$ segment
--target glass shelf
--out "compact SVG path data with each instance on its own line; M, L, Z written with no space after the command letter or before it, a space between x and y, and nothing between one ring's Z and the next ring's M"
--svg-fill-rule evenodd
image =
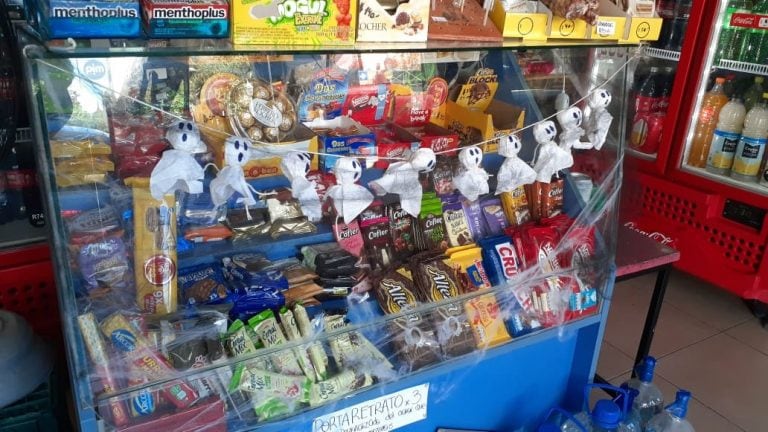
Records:
M18 24L18 35L22 45L39 44L46 48L44 57L86 58L135 55L146 56L178 56L238 54L263 55L330 53L347 54L409 52L447 52L498 49L555 48L630 46L635 44L620 44L615 41L587 40L572 40L524 41L520 39L510 39L499 42L452 41L430 41L423 43L383 42L360 42L350 45L331 46L327 45L293 45L287 44L265 45L233 45L229 39L99 39L59 40L42 42L31 27L25 24Z
M718 68L734 71L760 75L764 75L768 76L768 65L762 64L756 64L738 61L730 60L726 60L720 59Z
M680 52L676 51L662 49L650 47L644 47L644 53L648 56L665 60L673 61L678 62L680 59Z
M727 176L711 173L705 169L684 165L682 170L690 173L712 180L718 183L724 184L760 195L764 196L768 196L768 187L763 186L755 182L750 183L737 180Z

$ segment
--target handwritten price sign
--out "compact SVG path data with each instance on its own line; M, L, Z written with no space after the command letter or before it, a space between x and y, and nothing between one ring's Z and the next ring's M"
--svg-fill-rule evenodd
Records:
M315 419L313 423L312 432L387 432L427 418L427 402L429 390L429 384L427 383L373 399Z

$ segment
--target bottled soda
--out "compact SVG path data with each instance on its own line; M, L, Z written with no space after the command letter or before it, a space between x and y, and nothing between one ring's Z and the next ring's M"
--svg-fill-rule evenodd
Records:
M746 113L746 109L740 99L734 97L731 101L724 105L719 114L717 126L710 147L706 169L716 174L727 175L732 165L734 156L741 134L744 125Z
M706 93L703 99L693 137L688 157L687 164L695 167L704 168L709 152L710 145L716 126L718 116L720 109L729 101L723 89L726 80L721 77L717 77L715 84L710 91Z
M665 79L659 67L652 66L648 75L639 87L634 98L634 114L631 126L630 139L630 146L638 151L649 154L656 153L659 144L663 122L663 109L665 101Z
M765 100L768 99L768 93L764 93L762 102L749 111L748 118L749 122L745 121L745 126L742 132L741 137L737 146L731 171L731 177L735 179L747 182L756 182L765 151L765 148L768 136L768 107Z
M679 0L667 3L672 3L671 13L669 13L669 18L665 17L662 25L661 36L664 42L663 49L675 51L681 51L683 42L689 19L692 0Z
M740 53L741 47L746 34L746 28L735 27L731 26L731 18L734 13L750 13L753 6L751 0L729 0L721 24L721 29L718 41L718 50L716 54L716 59L722 59L737 60Z
M742 44L739 59L740 61L758 64L765 64L768 60L768 31L764 28L750 28L745 31L746 35ZM752 10L752 14L764 15L768 15L768 0L758 0Z
M685 390L679 390L676 395L676 401L665 408L663 412L655 416L647 425L645 431L648 432L695 432L693 426L686 419L688 404L691 397L691 393Z
M746 110L748 112L758 103L762 100L762 95L764 92L763 84L765 79L761 76L756 76L754 79L753 85L748 89L745 92L743 97Z
M656 364L655 357L648 356L636 367L637 378L634 378L625 383L627 387L638 390L638 394L633 401L633 408L636 409L640 416L640 424L644 429L652 417L661 412L663 405L663 395L657 386L652 383Z

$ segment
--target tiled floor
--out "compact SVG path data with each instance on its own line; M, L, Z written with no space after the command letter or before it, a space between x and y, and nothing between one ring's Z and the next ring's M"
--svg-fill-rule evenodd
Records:
M688 413L697 432L768 432L768 331L762 327L739 298L685 274L674 272L671 277L651 350L658 360L656 383L664 393L665 401L672 401L677 388L689 389L695 396ZM615 385L628 379L656 275L648 275L616 285L597 372Z

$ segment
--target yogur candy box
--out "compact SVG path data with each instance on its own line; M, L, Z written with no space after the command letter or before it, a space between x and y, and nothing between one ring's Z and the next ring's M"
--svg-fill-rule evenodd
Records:
M357 20L357 2L353 0L232 0L232 39L235 44L260 44L345 45L354 43Z

